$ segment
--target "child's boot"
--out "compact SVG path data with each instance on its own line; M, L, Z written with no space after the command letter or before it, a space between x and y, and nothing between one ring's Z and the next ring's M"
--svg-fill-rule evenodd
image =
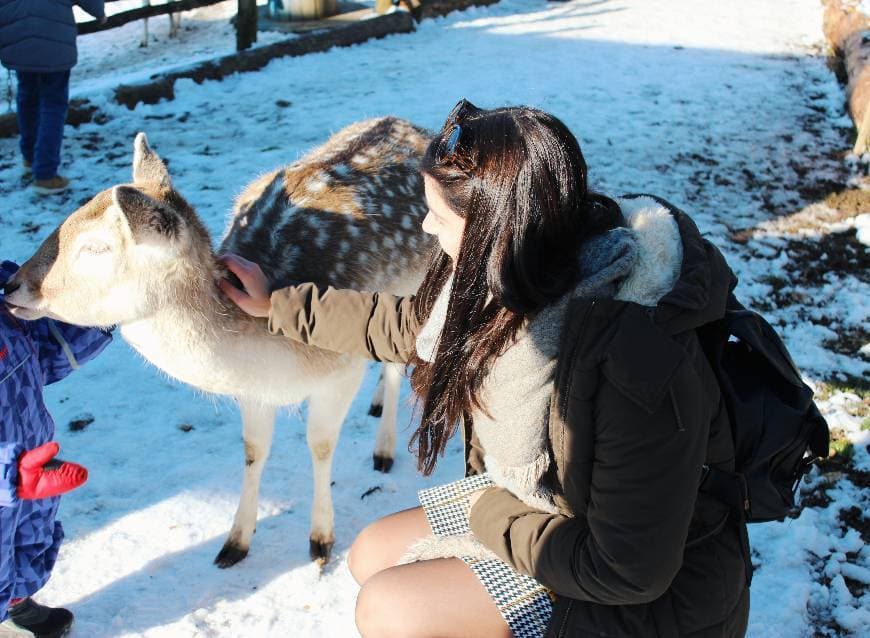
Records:
M30 632L36 638L60 638L68 633L73 623L74 616L69 610L62 608L53 608L41 605L28 597L9 607L9 620L14 626Z

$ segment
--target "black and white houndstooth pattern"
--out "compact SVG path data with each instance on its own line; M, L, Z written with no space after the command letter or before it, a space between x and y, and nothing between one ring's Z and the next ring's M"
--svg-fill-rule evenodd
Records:
M458 557L465 562L481 582L494 601L511 630L515 638L539 638L545 634L552 612L552 603L548 590L532 578L517 572L507 564L498 559L484 560L468 557ZM470 534L468 495L474 492L495 485L487 474L471 476L445 485L418 491L419 498L435 536L448 536Z
M433 531L436 536L450 536L466 534L470 534L469 521L469 494L496 485L486 473L467 477L451 483L418 491L418 497Z
M515 638L539 638L544 635L552 614L552 603L548 590L532 578L517 572L507 564L498 559L486 560L465 557L461 557L483 584L507 622Z

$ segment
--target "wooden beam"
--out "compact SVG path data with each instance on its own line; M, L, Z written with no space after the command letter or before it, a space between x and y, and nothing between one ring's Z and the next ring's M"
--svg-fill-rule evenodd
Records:
M116 28L128 23L152 17L189 10L218 3L225 0L176 0L176 1L164 4L143 7L122 12L108 16L106 23L102 25L96 20L78 23L78 35L84 35Z

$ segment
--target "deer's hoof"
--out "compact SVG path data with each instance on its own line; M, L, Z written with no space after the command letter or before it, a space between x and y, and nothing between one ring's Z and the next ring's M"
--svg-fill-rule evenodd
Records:
M223 547L214 560L214 564L223 569L231 567L244 559L248 553L248 548L244 548L232 542L227 542Z
M322 568L329 560L334 541L318 541L310 538L310 545L309 552L311 560L318 563Z
M393 465L394 461L392 457L382 456L374 453L373 458L373 465L375 471L379 471L385 473L389 473Z
M373 417L380 418L383 412L383 406L378 404L370 404L368 415Z

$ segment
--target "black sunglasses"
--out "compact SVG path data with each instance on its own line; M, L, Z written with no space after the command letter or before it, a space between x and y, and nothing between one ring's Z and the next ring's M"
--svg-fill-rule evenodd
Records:
M448 116L442 129L445 130L452 125L452 130L443 145L438 154L438 161L452 160L455 159L458 146L463 133L463 129L460 123L470 114L479 113L481 110L463 97L454 107Z

